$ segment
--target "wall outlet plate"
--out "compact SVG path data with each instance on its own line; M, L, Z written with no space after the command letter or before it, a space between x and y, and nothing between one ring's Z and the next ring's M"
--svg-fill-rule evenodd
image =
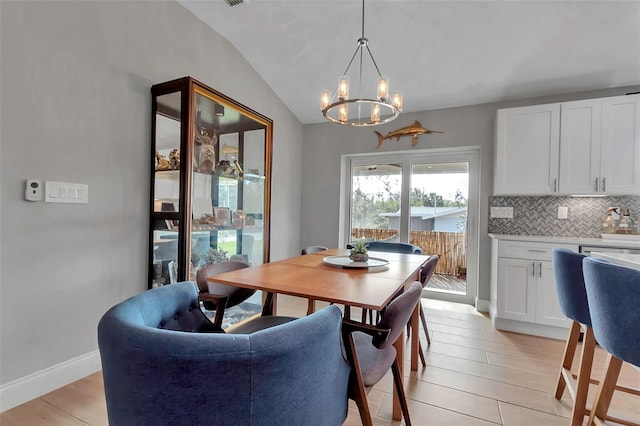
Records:
M560 219L568 219L568 207L566 206L559 206L558 209L557 218Z

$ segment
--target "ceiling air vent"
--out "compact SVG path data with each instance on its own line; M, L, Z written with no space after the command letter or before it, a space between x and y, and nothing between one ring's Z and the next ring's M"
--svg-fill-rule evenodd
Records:
M236 6L245 3L245 1L243 0L225 0L226 3L230 6Z

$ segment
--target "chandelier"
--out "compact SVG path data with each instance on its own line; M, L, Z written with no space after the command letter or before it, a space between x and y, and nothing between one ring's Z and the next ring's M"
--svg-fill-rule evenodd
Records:
M402 92L389 93L389 78L382 75L369 48L368 40L364 35L364 13L365 9L363 0L362 5L362 35L357 41L357 47L343 75L339 77L336 91L332 95L330 90L321 91L321 109L325 118L332 122L354 126L372 126L389 122L397 118L403 107L403 97ZM365 49L378 75L377 92L375 97L366 98L361 95L362 89L363 61L366 57ZM354 98L350 98L350 79L348 72L356 57L359 56L359 71L357 84L358 96Z

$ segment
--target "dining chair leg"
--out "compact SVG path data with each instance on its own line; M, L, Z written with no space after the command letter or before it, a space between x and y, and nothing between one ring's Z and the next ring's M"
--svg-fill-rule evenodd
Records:
M404 389L403 379L398 365L398 361L396 359L392 366L392 371L397 393L405 422L406 426L410 426L411 424L406 397Z
M419 345L418 348L419 354L423 367L426 367L426 362L422 346L420 342L417 344Z
M431 339L430 338L425 315L422 305L419 300L420 308L420 316L422 324L426 337L428 345L432 344L431 343Z
M564 392L567 383L564 375L571 370L572 365L576 349L580 334L581 326L577 321L573 321L566 341L562 364L560 370L555 395L555 399L561 399L562 395Z
M371 414L369 407L364 383L354 341L350 332L342 337L346 348L346 353L348 360L351 365L351 370L349 382L349 390L352 398L358 407L363 426L373 426Z
M262 312L262 316L269 316L273 315L275 307L275 303L274 299L275 297L274 293L268 292L265 297L264 300L263 308Z
M214 320L214 324L220 327L222 327L222 325L224 317L225 308L228 300L228 297L221 297L217 303L216 302L216 307Z
M577 382L571 420L571 426L582 426L586 412L586 408L587 398L591 376L592 367L596 342L592 327L586 327L583 340L580 362L578 373Z
M599 424L604 424L604 419L606 418L608 410L622 365L622 360L608 353L604 366L602 379L600 381L594 403L589 418L588 425ZM594 423L597 419L598 423Z

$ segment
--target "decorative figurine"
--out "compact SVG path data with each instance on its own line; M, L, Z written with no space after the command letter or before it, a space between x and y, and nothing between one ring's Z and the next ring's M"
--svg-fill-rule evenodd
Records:
M194 140L196 144L211 145L215 146L218 142L218 134L220 131L220 129L216 130L214 127L211 132L204 125L201 121L201 111L197 111L196 116L194 130L195 128L195 136Z
M180 165L180 154L178 149L174 149L170 152L169 157L169 164L171 169L174 170L178 170Z
M198 171L202 173L211 173L215 171L215 151L212 145L203 145L201 148L198 160Z
M378 144L376 148L377 149L381 146L384 140L395 138L398 142L401 137L408 136L412 136L412 146L416 145L418 141L418 136L422 134L439 133L445 133L440 131L436 131L424 128L417 119L412 125L406 126L394 131L389 132L385 137L380 132L374 131L378 137Z
M165 171L170 170L170 164L166 157L158 152L156 152L156 170L159 171Z

